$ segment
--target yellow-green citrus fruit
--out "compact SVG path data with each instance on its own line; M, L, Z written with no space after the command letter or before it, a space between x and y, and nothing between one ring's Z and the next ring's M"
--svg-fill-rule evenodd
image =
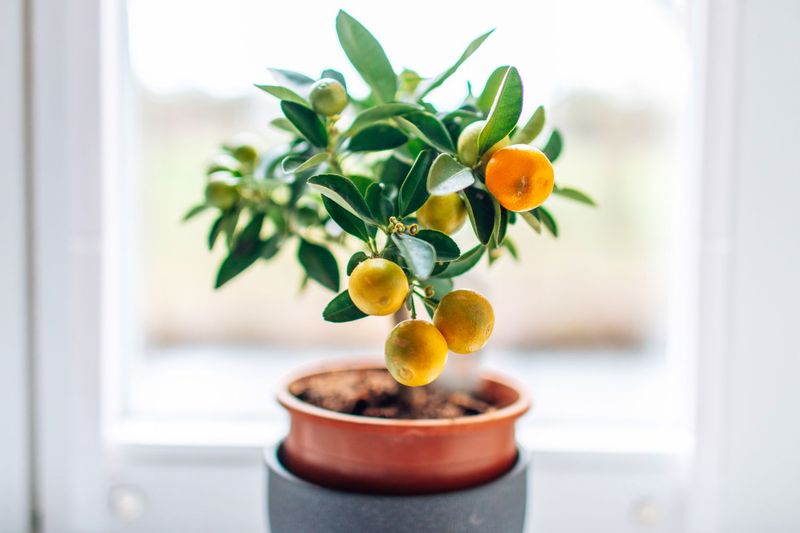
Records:
M528 211L537 207L543 203L553 191L554 185L554 173L552 165L544 153L531 146L519 144L506 147L495 152L486 166L485 173L485 181L487 188L502 206L511 211L519 212Z
M445 367L448 353L447 343L442 335L436 327L427 321L414 319L404 321L395 326L386 339L385 348L385 359L387 368L396 381L404 385L413 387L425 385L437 379Z
M416 215L419 222L423 227L440 231L446 234L452 234L462 227L466 219L467 213L466 207L463 201L457 193L452 193L440 196L431 196L426 201L417 211Z
M442 298L434 314L433 323L446 340L449 349L455 353L466 354L474 352L482 348L488 341L492 333L494 325L494 316L493 309L489 301L482 295L476 291L465 289L459 289L449 293Z
M487 122L480 120L467 125L462 131L459 136L457 144L458 159L463 164L474 168L479 163L478 142L480 133ZM510 144L510 139L506 136L491 147L479 159L485 163L496 151Z
M239 201L238 183L238 179L226 172L215 172L210 175L205 190L205 195L207 203L222 210L227 210L233 207Z
M340 114L344 109L348 102L348 97L345 87L338 81L331 78L322 78L313 84L310 93L310 101L313 109L318 113L325 116L331 116Z
M255 163L258 157L258 151L256 147L258 143L258 137L252 134L246 133L242 133L237 135L228 142L225 143L224 148L237 160L247 167L252 167Z
M403 305L409 290L408 280L402 269L394 262L381 258L370 258L357 265L350 276L348 291L353 302L363 313L380 316L389 315L397 311Z

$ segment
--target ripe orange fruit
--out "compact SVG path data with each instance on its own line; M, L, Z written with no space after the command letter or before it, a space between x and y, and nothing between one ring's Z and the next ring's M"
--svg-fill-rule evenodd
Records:
M342 112L347 105L348 101L348 96L345 87L337 80L330 78L322 78L313 84L310 93L309 99L313 109L318 113L325 116L330 116L337 115Z
M382 258L372 258L363 261L354 269L349 279L348 291L353 302L361 311L369 315L385 316L394 313L403 305L409 290L408 280L400 266L393 262Z
M478 139L481 131L487 121L480 120L469 124L463 129L458 138L457 147L458 158L461 163L474 168L479 162L478 145ZM506 136L488 149L480 158L480 161L485 163L496 151L510 144L510 138Z
M462 227L466 219L467 213L464 203L457 193L452 193L440 196L431 196L417 211L416 215L419 222L423 227L440 231L446 234L452 234Z
M537 149L527 145L518 144L506 147L495 152L487 164L485 174L485 182L488 189L501 205L511 211L519 212L528 211L542 204L552 192L554 185L554 173L552 165L545 155Z
M425 385L435 380L442 372L446 363L448 352L448 345L439 330L430 323L423 320L414 319L404 321L395 326L386 339L385 348L385 360L387 368L396 381L404 385L413 387Z
M463 354L471 353L480 349L486 344L492 333L494 324L494 316L493 309L489 301L478 292L466 289L461 289L450 292L443 297L434 314L433 323L445 339L450 350L456 353Z

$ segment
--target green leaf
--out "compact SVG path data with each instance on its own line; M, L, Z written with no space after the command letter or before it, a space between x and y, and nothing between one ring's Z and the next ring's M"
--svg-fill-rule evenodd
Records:
M509 252L509 253L515 261L519 261L519 255L516 247L513 242L510 238L506 238L503 243L502 246L506 248Z
M358 309L352 301L348 291L346 290L339 294L327 304L323 312L323 319L329 322L339 323L353 321L368 316Z
M351 180L343 176L332 174L319 174L308 179L307 183L313 189L332 200L353 214L363 219L367 220L371 220L371 214L364 198Z
M298 251L298 260L303 267L308 277L316 281L325 287L335 292L339 290L339 272L337 263L335 257L329 249L301 238L300 245Z
M405 234L398 234L396 233L391 236L392 240L396 245L407 265L417 278L421 280L425 280L429 277L433 270L436 254L433 245L427 242Z
M324 207L333 221L345 232L365 242L368 242L370 233L367 228L363 220L344 208L334 201L327 197L323 196L322 199Z
M523 219L533 228L536 233L541 234L542 229L541 227L541 223L539 219L532 211L527 211L529 212L524 212L520 213Z
M396 121L402 125L409 133L442 152L454 153L455 149L452 139L445 126L440 119L431 113L425 112L413 112L396 118Z
M592 206L597 206L594 200L586 194L576 189L567 187L563 188L559 187L554 187L553 193L560 196L582 203Z
M408 136L400 129L385 123L379 123L365 127L353 136L347 148L352 152L369 151L377 151L393 149L405 144L408 140Z
M320 79L324 78L328 78L336 80L346 89L347 87L346 81L343 75L339 71L332 69L324 69L320 75Z
M558 237L559 233L558 226L555 219L551 213L544 206L540 206L533 210L535 215L541 222L551 233L554 237Z
M194 206L190 209L187 212L183 217L181 221L187 221L194 217L200 213L211 207L210 205L203 203L205 204L199 204Z
M337 34L341 46L351 63L365 81L371 88L375 96L382 102L388 102L394 99L397 88L397 79L392 67L383 49L379 43L364 26L344 11L340 10L337 16L336 23Z
M454 286L452 279L448 278L432 278L426 281L425 285L431 287L435 293L431 300L438 302L448 293L452 291Z
M290 155L284 158L281 162L281 167L284 173L289 174L296 174L319 166L328 161L330 154L327 152L320 152L306 159L304 157L295 155Z
M479 154L483 153L510 133L516 125L522 110L522 83L517 69L509 66L501 83L494 101L487 117L486 122L479 136Z
M455 64L442 73L435 77L426 81L422 82L417 92L418 94L417 99L422 99L430 92L441 85L446 80L478 49L494 30L492 29L477 38L470 43Z
M447 154L440 154L433 163L430 168L427 178L427 190L432 195L445 195L462 190L472 185L476 181L471 169L463 165L451 156Z
M412 166L399 157L395 153L391 156L385 160L380 171L380 181L382 182L399 188L406 177Z
M280 249L282 243L284 239L284 235L277 233L262 242L261 249L261 258L266 260L270 259L276 255Z
M234 234L240 217L241 209L237 208L227 212L222 222L222 232L225 234L227 246L230 248L233 243Z
M495 215L496 219L495 232L493 236L495 244L498 246L502 245L506 236L509 219L509 211L504 208L498 203L494 201L495 209Z
M346 269L346 275L350 276L358 264L359 264L370 257L363 251L356 251L350 258L347 264Z
M283 101L290 101L308 107L308 102L302 97L292 90L285 87L274 85L264 85L256 84L256 87Z
M213 222L207 239L208 249L212 250L222 230L222 226L226 215L222 214Z
M261 213L254 216L237 237L234 247L222 263L218 272L215 288L219 288L239 274L254 263L261 256L262 246L259 236L264 219L264 214Z
M511 67L505 66L501 66L494 70L488 79L485 86L476 103L477 107L485 114L489 113L499 88L505 76L507 71Z
M440 231L428 229L420 229L414 236L418 239L428 242L433 246L436 252L436 261L452 261L458 259L461 254L459 247L449 236Z
M423 150L417 157L413 165L408 172L400 187L398 197L398 211L401 218L413 213L423 205L428 197L427 184L426 184L429 171L434 159L435 152L431 150Z
M300 136L301 135L299 131L289 120L284 117L278 117L271 120L269 124L276 128L296 136Z
M393 204L388 198L385 189L385 185L381 183L375 182L368 187L366 195L366 201L372 215L373 219L380 221L385 224L393 214Z
M307 90L309 86L313 84L315 80L307 75L292 70L273 68L268 69L276 80L285 84L298 88Z
M552 163L557 160L562 151L563 145L562 137L559 130L553 130L549 139L546 144L542 149L542 151Z
M539 106L535 111L526 124L521 128L517 129L512 137L511 142L513 144L530 144L541 132L545 123L545 111L543 106Z
M483 255L486 248L482 245L478 245L466 252L458 259L447 264L447 267L441 272L436 274L436 278L451 278L459 276L470 270L472 268L478 263Z
M469 217L478 240L484 245L488 244L495 232L495 224L496 216L495 203L489 192L473 188L469 188L464 191L467 209Z
M421 111L421 107L415 104L401 103L387 103L368 108L357 115L348 129L343 133L343 137L348 137L354 134L366 126L375 122L412 112Z
M315 112L301 104L289 101L281 101L280 106L285 116L311 144L320 148L327 148L328 136L325 127Z

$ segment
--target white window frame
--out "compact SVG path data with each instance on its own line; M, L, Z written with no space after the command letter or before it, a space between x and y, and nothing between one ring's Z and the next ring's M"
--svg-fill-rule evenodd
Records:
M115 445L106 433L110 414L103 411L104 388L118 369L109 366L108 351L116 350L114 290L118 268L103 254L119 229L109 225L114 170L119 160L119 133L116 128L120 104L119 1L30 0L28 35L33 70L27 88L27 108L31 109L31 203L10 211L12 222L1 243L17 250L31 242L32 260L11 261L8 278L28 287L26 271L32 278L32 292L14 290L15 299L0 302L3 312L35 317L29 340L25 323L13 326L9 369L20 375L12 392L25 420L26 382L33 381L33 432L34 469L19 471L19 487L34 486L33 500L18 503L39 512L42 532L259 531L262 527L264 503L259 447L245 438L198 443L188 431L182 439L158 439L158 428L146 438ZM638 450L578 449L541 446L536 452L534 500L528 526L537 531L557 532L591 528L601 518L616 532L633 531L662 512L661 531L722 531L716 510L725 510L720 487L722 464L717 463L728 428L717 423L727 410L732 386L724 373L730 326L727 312L731 262L738 257L731 248L733 199L740 184L730 156L739 142L738 93L720 88L737 86L741 75L737 37L741 3L706 0L691 4L692 28L703 82L696 102L702 119L695 145L705 147L693 156L703 190L696 205L684 206L681 237L689 239L693 227L705 228L690 243L680 265L682 273L678 303L684 311L685 349L697 354L698 401L697 461L692 465L681 447L645 446ZM24 175L25 167L12 143L9 153L17 175ZM708 505L688 506L686 479L694 479L695 500ZM19 413L0 407L0 420L18 424ZM124 522L142 502L146 510L139 521ZM24 230L25 206L32 208L32 227ZM26 450L11 449L10 454L27 464ZM19 116L14 124L0 132L25 130ZM24 198L24 187L12 184L13 195ZM223 425L214 428L224 435L237 429ZM3 9L22 6L19 0L3 4ZM24 98L11 92L9 101L19 103ZM26 362L28 352L34 357L30 371ZM2 481L4 490L16 483Z

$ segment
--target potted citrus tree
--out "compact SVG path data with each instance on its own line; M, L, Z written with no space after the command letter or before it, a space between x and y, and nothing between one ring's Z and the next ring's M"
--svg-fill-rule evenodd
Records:
M187 218L207 209L218 211L207 240L210 248L223 241L228 251L215 279L218 289L256 263L271 260L282 247L294 247L305 280L318 283L335 294L321 314L329 322L346 322L393 314L397 320L386 338L383 361L334 361L289 378L277 396L292 418L290 432L279 446L267 453L270 525L274 533L306 531L521 531L524 522L527 459L515 440L514 423L530 407L527 393L504 377L483 373L475 390L445 390L435 384L451 352L462 358L483 348L492 334L495 313L486 297L468 288L454 288L456 280L485 258L493 263L504 250L517 257L506 231L519 221L557 236L556 220L543 204L553 193L590 205L594 202L581 191L556 184L552 163L558 158L563 144L558 130L552 130L546 142L533 146L545 126L545 111L539 106L528 120L520 122L523 87L517 68L497 67L478 94L469 91L457 109L438 110L426 100L490 36L490 31L471 42L455 63L438 75L427 79L408 69L396 74L375 37L346 12L338 12L336 28L343 50L371 91L361 101L348 94L346 79L336 70L325 70L317 79L292 71L272 69L279 84L256 86L278 100L283 115L270 123L288 134L286 144L265 153L241 141L225 145L209 166L204 201L189 211ZM475 242L464 250L449 236L468 222ZM344 283L335 252L348 249Z

